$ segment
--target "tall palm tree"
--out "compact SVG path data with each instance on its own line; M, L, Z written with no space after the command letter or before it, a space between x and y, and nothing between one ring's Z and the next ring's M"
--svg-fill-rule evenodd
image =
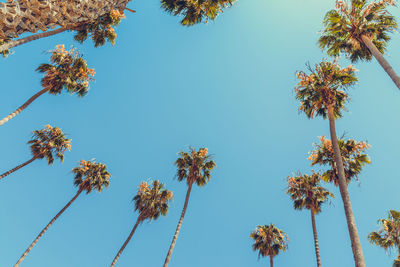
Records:
M170 261L179 233L186 211L192 187L195 182L199 186L203 186L207 184L211 177L211 171L216 165L209 154L207 148L200 148L197 152L194 148L190 148L190 152L189 153L182 151L179 153L180 157L176 160L175 164L177 167L177 177L178 181L182 181L186 180L188 187L185 200L184 206L174 235L167 255L163 266L167 267Z
M66 138L65 134L61 130L60 128L48 125L42 129L33 131L33 135L32 139L27 143L30 144L32 158L27 161L8 171L0 175L0 180L12 173L29 164L38 159L46 158L49 165L53 163L55 158L59 158L62 163L64 159L64 152L71 149L71 139Z
M314 69L308 67L310 74L301 71L296 74L300 81L296 87L296 98L300 100L301 104L299 109L305 113L310 119L316 116L321 116L324 118L328 118L335 162L337 167L338 175L338 182L341 195L343 202L355 262L357 267L366 267L362 249L348 191L345 175L343 160L341 154L336 133L335 124L335 119L340 118L342 114L341 113L348 98L346 91L349 87L353 86L357 80L355 73L355 69L351 66L345 68L341 68L336 61L332 62L323 61L316 65Z
M77 30L94 23L108 16L113 12L123 13L125 9L131 10L125 7L131 0L114 0L104 1L100 0L86 1L58 1L54 2L44 1L24 0L26 1L17 0L0 3L0 13L4 14L0 19L0 39L17 38L20 34L43 32L16 40L12 40L6 44L0 45L0 52L25 43L45 37L51 36L69 30Z
M270 260L270 266L273 267L273 257L277 256L280 251L285 251L289 248L287 244L289 240L287 235L281 230L277 228L274 224L269 224L271 225L266 225L262 226L260 225L250 234L250 238L254 240L254 244L252 246L253 250L259 252L258 256L265 257L269 256Z
M354 179L358 179L358 176L364 166L371 162L367 154L363 153L371 146L367 142L363 141L359 142L352 139L338 139L338 142L342 157L344 166L344 169L347 185ZM331 140L327 139L323 136L320 137L320 143L314 145L315 148L310 153L309 159L312 166L317 164L322 165L327 165L331 168L322 175L322 180L329 182L333 182L336 187L339 183L339 179L334 158L334 155Z
M181 24L187 26L191 26L198 23L204 22L208 23L208 20L213 20L221 13L222 13L224 8L232 6L235 0L161 0L161 4L163 9L175 16L182 16Z
M389 214L388 219L379 219L378 222L382 227L382 229L378 231L371 232L368 237L369 241L374 244L379 246L385 249L386 251L392 249L397 249L398 256L394 261L393 267L400 267L400 212L394 210L390 210Z
M287 181L288 185L287 194L289 194L292 200L294 205L294 209L299 210L306 209L310 210L311 216L314 239L315 246L315 250L317 262L317 266L321 267L321 262L319 246L318 238L315 219L315 214L321 213L321 208L322 204L326 202L329 197L335 197L329 191L320 185L321 178L319 173L313 172L311 175L301 174L300 173L296 176L288 177Z
M39 240L49 228L68 207L77 199L80 194L85 190L87 195L93 190L98 190L96 191L101 192L104 186L107 187L109 186L109 180L111 176L107 169L105 164L99 163L98 164L95 160L91 161L80 160L80 167L76 167L71 171L75 174L74 180L74 184L78 189L76 194L46 226L39 234L23 254L14 266L14 267L18 267Z
M44 74L41 84L42 84L42 90L37 93L29 99L21 106L12 113L0 121L0 126L13 118L26 108L36 99L43 94L47 92L54 95L61 94L63 87L69 92L78 94L79 97L86 95L89 89L89 81L93 80L93 77L95 73L93 69L88 68L87 63L75 49L67 51L63 45L58 45L56 49L52 51L50 60L52 64L41 64L36 70Z
M125 248L131 239L139 224L143 223L146 220L150 221L155 220L161 215L165 216L168 212L169 207L169 203L173 198L173 194L171 191L164 189L164 185L157 180L152 182L152 187L149 186L147 182L142 182L139 187L137 193L133 199L135 206L134 210L139 212L139 215L135 224L133 228L128 237L120 249L112 262L111 267L115 266L116 263Z
M336 56L342 53L346 54L353 62L360 60L370 61L374 57L388 74L398 88L400 89L400 78L383 56L390 38L389 34L397 28L397 24L394 17L387 11L387 7L396 5L394 0L381 0L377 2L367 3L367 0L352 0L349 2L340 0L336 2L336 8L329 11L326 15L323 23L325 27L319 40L319 44L322 49L326 48L329 55Z

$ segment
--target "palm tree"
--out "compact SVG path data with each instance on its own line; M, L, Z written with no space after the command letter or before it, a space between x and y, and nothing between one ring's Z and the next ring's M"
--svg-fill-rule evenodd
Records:
M12 173L29 164L38 159L46 158L49 165L53 164L54 158L58 158L62 163L64 159L64 152L71 149L71 139L66 138L65 134L61 130L60 128L48 125L41 130L37 130L33 131L33 135L32 139L27 143L30 144L32 158L27 161L8 171L0 175L0 180Z
M224 8L232 6L235 0L161 0L161 4L163 9L175 16L183 16L180 24L187 26L191 26L198 23L204 22L208 23L208 20L213 20L221 13L222 13Z
M312 225L314 237L315 249L317 262L317 266L321 267L321 263L318 238L315 220L315 214L321 213L321 208L322 204L326 202L329 197L334 197L333 194L323 187L320 184L321 177L319 173L314 172L310 175L303 175L299 173L299 175L294 177L288 177L287 181L288 185L287 194L289 194L292 200L294 205L294 209L298 210L307 209L311 212Z
M185 200L184 206L174 235L167 255L163 266L167 267L170 261L179 233L186 211L192 187L195 182L199 186L203 186L207 184L211 177L211 171L216 165L215 163L208 154L208 148L200 148L197 152L194 148L190 148L190 152L189 153L182 151L179 153L180 157L176 160L175 164L177 167L177 177L178 181L182 181L186 180L188 187Z
M117 0L103 1L99 0L89 1L61 1L55 2L37 1L29 0L25 1L15 0L4 3L0 3L0 11L5 15L0 18L0 39L15 38L22 34L35 33L31 35L17 40L13 39L5 44L0 45L0 52L25 43L45 37L51 36L69 30L79 31L87 27L92 28L91 24L101 21L103 25L104 19L117 12L122 15L125 10L131 10L125 7L131 0ZM43 32L35 34L38 30ZM112 22L109 26L115 26Z
M133 228L128 237L120 249L112 262L111 267L115 266L116 263L125 248L131 239L138 225L142 223L146 220L150 221L155 220L161 215L165 216L168 212L169 207L169 203L173 198L173 194L171 191L164 189L164 185L157 180L152 183L152 187L149 186L147 182L142 182L139 187L137 193L133 199L135 203L135 208L134 210L139 212L139 215L135 224Z
M389 214L388 219L379 219L378 222L382 227L382 229L378 231L371 232L368 237L369 241L373 244L377 245L385 249L386 251L392 249L397 249L398 256L394 261L393 267L400 267L400 212L394 210L390 210Z
M250 238L254 240L254 244L252 246L253 250L259 252L258 256L265 257L269 256L270 260L270 266L273 267L273 257L277 256L280 251L285 251L289 248L287 244L289 240L287 235L281 230L277 228L274 224L269 224L271 225L267 225L261 226L262 225L257 226L256 230L250 234Z
M374 57L388 74L398 88L400 89L400 78L383 56L390 38L389 34L397 28L397 24L394 17L386 10L389 5L395 6L395 0L383 0L367 4L367 0L351 0L350 3L340 0L336 2L336 9L331 10L327 13L323 22L325 27L319 40L319 44L322 49L327 49L327 53L332 56L337 56L344 52L354 63L360 60L370 61Z
M78 94L79 97L86 95L89 89L89 81L93 80L93 77L95 73L93 69L88 68L86 62L75 49L65 50L64 45L58 45L57 49L53 50L50 60L52 64L41 64L36 70L42 73L45 73L41 83L42 85L42 90L37 93L29 99L20 107L12 113L0 121L0 126L13 118L26 108L36 99L43 94L47 92L54 95L61 94L63 87L69 92Z
M296 87L296 98L300 100L301 104L299 109L305 113L310 119L316 116L321 116L329 119L330 132L332 143L334 158L338 173L338 182L341 195L343 201L346 218L351 241L356 267L365 267L365 263L362 249L351 204L346 181L343 161L340 150L336 133L335 124L335 119L340 118L342 110L348 98L346 91L349 87L353 86L357 80L355 73L355 69L351 66L345 68L341 68L336 61L331 62L323 61L316 65L314 70L309 65L308 68L311 73L307 74L301 71L296 74L300 81Z
M76 167L71 171L75 174L74 181L74 185L79 189L75 195L66 205L47 225L39 234L19 259L13 267L18 267L39 240L49 228L68 207L77 199L80 194L84 191L88 194L93 190L98 190L96 191L101 192L104 186L107 187L109 186L110 173L108 172L105 164L98 163L94 160L90 161L80 160L80 167Z
M352 139L338 139L338 142L342 157L344 166L344 169L347 185L354 179L358 179L358 176L364 166L371 162L369 156L363 152L371 146L368 143L364 141L359 142ZM339 186L339 179L334 158L334 155L331 140L327 139L321 135L319 144L314 144L315 149L310 152L309 160L311 160L311 165L313 166L317 164L330 166L330 169L325 172L322 176L322 180L326 182L333 182L335 186Z

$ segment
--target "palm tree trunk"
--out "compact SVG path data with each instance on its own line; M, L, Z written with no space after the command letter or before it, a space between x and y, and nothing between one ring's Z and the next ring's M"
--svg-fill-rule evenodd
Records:
M366 266L361 245L354 215L353 213L350 199L346 180L345 176L344 167L340 150L336 133L335 125L334 110L331 104L328 108L328 114L330 130L331 139L334 152L334 158L339 179L339 188L342 199L344 206L345 213L348 229L350 236L352 249L356 267L364 267Z
M140 215L136 223L133 228L128 237L118 252L113 261L111 265L111 267L115 266L116 263L123 251L131 239L136 230L137 226L141 223Z
M130 0L99 0L51 1L35 1L31 0L25 1L17 1L0 1L0 12L3 16L0 16L0 38L11 37L16 38L21 34L38 32L39 30L44 31L63 25L70 25L94 21L99 17L113 10L123 11Z
M38 241L44 234L49 228L58 218L77 198L82 192L84 190L80 189L79 189L75 196L70 200L62 210L58 213L40 233L23 254L14 266L14 267L18 267Z
M367 46L371 53L383 68L393 81L398 88L399 90L400 88L400 78L395 72L389 63L383 56L381 53L367 36L363 35L362 34L361 38L365 45Z
M313 210L311 208L311 213L312 225L314 238L315 248L316 257L317 261L317 266L320 267L321 267L321 263L320 254L318 238L315 219L315 214Z
M12 41L6 43L0 46L0 52L11 49L11 48L30 42L39 39L55 35L62 32L72 29L72 27L68 27L64 28L62 27L55 30L47 31L40 33L31 35L27 37Z
M190 195L192 187L193 184L190 184L189 183L187 192L183 209L181 215L180 219L177 226L176 231L171 244L166 258L164 263L163 267L168 267L169 262L171 258L173 250L175 246L179 233L186 211Z
M270 255L270 267L273 267L273 257L274 256Z
M43 89L37 93L29 99L21 106L12 113L6 117L1 120L0 121L0 126L7 122L8 121L13 118L26 108L36 99L43 94L49 90L50 89L47 88Z
M35 157L33 157L29 160L8 171L0 175L0 180L12 173L27 165L31 163L38 158L34 156Z

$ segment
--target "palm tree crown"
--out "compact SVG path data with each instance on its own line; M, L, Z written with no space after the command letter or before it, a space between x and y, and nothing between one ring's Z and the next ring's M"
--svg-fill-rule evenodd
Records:
M62 163L64 159L64 152L71 149L71 139L66 138L65 134L58 127L54 127L47 125L41 130L34 130L32 140L28 141L31 146L31 152L34 157L39 159L46 158L49 165L53 163L55 158L59 158Z
M390 39L388 34L392 32L397 28L397 24L393 16L386 10L389 5L395 5L395 0L382 0L378 2L374 2L367 4L368 0L352 0L349 2L340 0L336 2L336 8L327 13L323 22L325 28L319 40L319 44L322 49L327 49L327 53L332 56L337 56L344 52L353 62L360 60L371 60L372 56L371 52L362 40L362 36L368 37L380 52L384 53L387 43Z
M76 167L71 171L75 174L74 181L74 185L78 187L80 191L86 190L87 195L94 189L101 193L103 186L108 187L109 185L109 179L111 175L107 170L106 164L98 163L94 160L90 161L80 160L80 167Z
M94 20L87 23L85 23L80 26L76 28L77 33L73 38L80 43L82 43L90 36L94 43L95 48L96 47L104 45L107 39L113 45L115 44L115 40L117 36L113 27L119 25L121 21L125 17L124 13L117 10L113 10L101 16L100 16Z
M250 234L250 238L254 240L254 244L252 246L253 250L259 252L259 257L264 257L269 256L273 257L279 254L280 251L286 251L288 247L287 242L288 244L288 236L281 230L276 227L272 224L269 225L259 226L258 225L255 231Z
M168 12L174 15L179 15L183 16L181 23L183 25L190 26L199 23L204 22L208 23L208 20L213 20L221 13L222 13L224 8L231 6L236 0L161 0L162 7Z
M288 185L287 194L289 194L294 204L294 209L300 210L305 208L306 209L313 210L313 212L317 214L317 213L321 212L321 208L322 204L326 202L329 197L333 197L333 194L323 187L320 184L321 177L319 173L314 173L314 171L311 175L301 174L297 176L288 177L287 181Z
M345 140L341 139L338 139L338 142L342 157L346 179L347 183L350 183L353 178L357 178L362 169L365 165L370 163L370 159L367 154L363 153L371 146L365 141L358 142L352 139ZM331 140L327 139L321 135L319 144L314 144L315 149L310 152L309 160L311 161L311 165L313 166L317 164L322 165L327 165L331 167L331 169L326 171L322 176L322 179L327 182L333 182L337 187L339 179L334 158L334 153Z
M157 219L160 215L165 216L168 212L169 207L169 203L173 198L173 194L171 191L164 189L164 184L157 180L152 182L152 186L151 188L147 182L142 182L139 187L137 193L133 199L135 206L135 211L138 211L140 215L139 216L141 221L148 219L149 221Z
M88 68L87 63L75 49L67 51L63 45L58 45L56 49L52 51L52 54L50 60L52 64L41 64L36 70L45 74L42 80L42 87L48 90L50 94L60 94L64 87L69 93L77 93L81 97L87 94L89 89L89 81L93 80L93 77L95 73L93 69Z
M300 80L295 89L296 93L296 97L301 103L299 110L303 111L310 119L317 115L326 118L327 116L329 106L333 106L335 118L338 118L342 116L341 112L348 98L346 91L349 87L353 86L357 80L355 73L356 69L351 66L351 65L346 68L341 68L339 64L335 61L331 62L324 61L315 65L315 70L308 66L310 73L309 75L302 71L297 72L297 78Z
M382 225L382 229L378 231L375 231L369 234L368 238L370 242L383 248L387 250L394 248L398 249L398 255L394 262L393 267L400 267L400 212L394 210L390 210L389 214L388 219L382 219L378 220L378 224Z
M195 183L199 186L204 186L210 180L211 176L211 171L216 165L215 163L208 154L208 148L200 148L197 152L194 148L190 148L190 153L182 151L179 153L180 157L176 160L175 164L177 167L177 175L178 181L182 181L186 179L189 186Z

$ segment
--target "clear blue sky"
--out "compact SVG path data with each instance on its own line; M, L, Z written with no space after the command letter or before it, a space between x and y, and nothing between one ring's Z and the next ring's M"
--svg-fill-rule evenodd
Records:
M187 186L174 180L177 152L191 145L208 147L218 165L207 187L194 189L170 266L175 267L267 266L267 259L257 260L257 253L252 251L249 235L256 225L274 223L290 236L289 250L275 258L276 266L305 267L316 265L309 212L294 211L290 199L285 193L286 177L296 171L310 172L311 168L306 158L318 136L328 135L328 122L321 119L309 120L298 112L293 90L296 83L295 71L303 69L306 62L317 63L324 55L315 44L324 14L335 5L333 0L294 0L286 1L240 0L213 23L188 28L178 25L178 19L161 11L158 0L130 2L129 7L138 10L136 14L127 13L127 17L117 29L118 38L115 47L108 45L95 49L90 41L81 46L73 41L71 32L19 47L11 57L0 61L3 88L0 92L0 117L4 117L40 89L41 75L33 71L39 64L49 60L45 52L60 43L78 48L97 73L89 94L83 100L65 93L60 96L44 95L17 117L0 128L0 168L3 172L31 158L27 143L33 130L42 128L46 124L58 126L72 138L72 151L66 154L65 162L48 167L45 161L37 161L2 180L0 187L0 266L11 266L45 225L75 195L71 170L82 159L95 159L107 164L112 175L111 186L100 194L81 195L37 244L22 265L29 267L93 267L108 266L129 233L137 217L131 201L140 182L149 178L160 179L176 195L168 215L154 222L140 226L118 262L118 266L159 267L163 263L180 215ZM391 266L395 254L388 256L382 249L369 244L365 236L377 228L376 220L387 216L388 209L399 209L399 136L400 93L378 64L373 62L358 64L360 82L350 93L352 99L344 118L337 122L338 133L359 140L367 140L372 146L369 152L372 162L360 175L360 185L353 183L349 188L365 255L368 266ZM354 266L342 204L338 189L328 185L336 197L317 219L323 265L327 267ZM400 73L400 35L396 33L389 45L387 58ZM400 19L400 9L392 8L393 14ZM350 63L341 58L343 66Z

